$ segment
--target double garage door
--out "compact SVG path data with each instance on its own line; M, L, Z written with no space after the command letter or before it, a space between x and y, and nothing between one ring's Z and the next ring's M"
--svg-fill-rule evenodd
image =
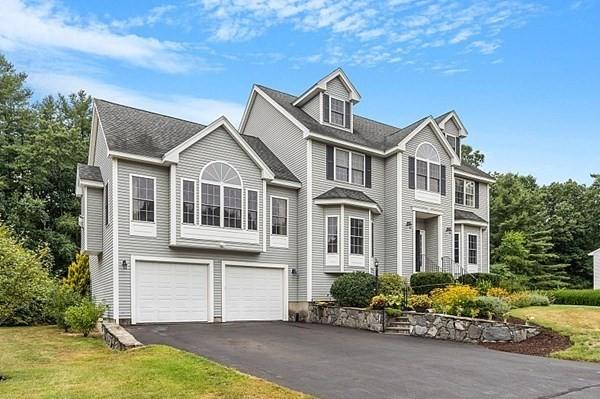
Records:
M213 321L213 268L211 263L179 263L175 261L143 261L139 260L135 262L134 279L132 286L132 323ZM263 265L224 263L221 268L222 278L221 290L222 304L222 321L265 320L284 320L287 315L287 281L285 268L271 265Z

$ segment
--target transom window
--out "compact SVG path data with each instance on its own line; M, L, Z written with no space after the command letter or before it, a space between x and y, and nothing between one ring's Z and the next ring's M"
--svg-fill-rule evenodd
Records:
M338 216L327 216L327 254L338 254Z
M151 222L155 222L155 195L154 180L155 179L131 175L132 183L132 221Z
M207 165L204 169L201 176L201 224L206 225L242 229L242 181L239 175L235 169L229 165L223 162L214 162Z
M364 185L365 177L365 155L363 154L353 152L336 148L335 151L335 180L360 185Z
M330 97L330 122L335 125L344 126L345 114L345 102L334 97Z
M258 192L253 190L248 190L247 195L247 226L248 230L258 230Z
M478 239L477 235L473 235L469 234L468 237L468 258L469 264L477 264L478 252Z
M271 217L272 235L280 235L287 236L287 205L288 207L287 199L283 198L273 197L271 199Z
M196 201L195 186L195 181L191 180L182 180L182 218L183 223L190 224L195 224L195 205Z
M364 255L364 222L362 219L354 218L350 218L350 254L355 255Z
M475 182L459 178L456 178L455 187L455 203L460 205L464 205L470 207L475 207Z
M430 143L423 143L418 148L416 154L416 188L420 190L440 193L441 185L441 172L440 159L437 151Z

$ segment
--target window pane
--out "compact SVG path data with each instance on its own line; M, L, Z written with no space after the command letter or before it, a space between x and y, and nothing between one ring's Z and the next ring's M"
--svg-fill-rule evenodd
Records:
M469 263L472 264L477 264L477 236L473 235L469 235L468 241L469 253Z
M460 179L457 179L455 185L455 202L458 204L464 204L464 180Z
M345 102L331 97L331 123L334 124L344 126Z
M468 206L473 207L474 205L475 186L474 182L470 181L466 181L465 184L465 205Z
M427 190L427 181L428 175L427 166L427 162L421 160L417 160L417 188L421 190Z
M182 207L183 223L191 224L195 224L195 182L188 180L183 180L183 190L182 194L183 198Z
M460 263L460 236L459 234L455 234L454 237L454 262L456 263Z
M338 217L327 217L328 224L327 229L327 253L338 253Z
M277 235L287 235L287 200L279 198L272 198L272 234Z
M364 248L364 228L362 219L357 219L351 218L350 220L351 224L350 229L350 238L351 242L350 251L351 254L355 254L362 255Z
M132 211L134 221L154 222L154 181L153 179L136 176L132 176Z
M360 154L352 153L352 183L363 185L364 183L364 155Z
M440 165L434 164L429 164L430 172L430 182L429 191L435 192L438 193L440 192Z
M224 215L224 227L241 228L241 216L242 208L241 189L226 187L224 187L224 205L223 209Z
M337 149L336 150L336 180L348 182L349 174L349 152Z
M201 223L205 225L220 226L220 186L203 183L202 185L201 214L202 216Z
M249 230L258 230L258 193L255 191L248 191L248 222L247 220Z

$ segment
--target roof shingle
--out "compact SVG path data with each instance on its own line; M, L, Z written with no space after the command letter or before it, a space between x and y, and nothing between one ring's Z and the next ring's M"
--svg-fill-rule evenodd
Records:
M463 210L455 209L455 220L468 220L478 222L487 223L485 219L484 219L472 212Z
M495 180L494 177L487 173L472 165L471 165L464 161L461 161L461 165L457 166L456 169L460 171L484 178L489 179Z
M99 167L80 163L77 163L77 172L80 179L101 182L103 182L101 171Z
M372 203L378 205L376 202L367 195L364 192L345 188L339 187L335 187L318 196L314 199L348 199Z

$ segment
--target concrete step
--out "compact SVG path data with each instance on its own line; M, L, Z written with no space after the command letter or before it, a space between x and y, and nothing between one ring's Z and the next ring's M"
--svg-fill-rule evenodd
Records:
M388 328L387 327L384 333L384 334L389 335L397 335L408 336L410 335L408 330L391 330Z
M390 326L385 328L386 331L409 331L410 329L410 327L408 326Z
M410 322L406 321L394 321L390 323L390 326L400 327L401 326L410 326Z

